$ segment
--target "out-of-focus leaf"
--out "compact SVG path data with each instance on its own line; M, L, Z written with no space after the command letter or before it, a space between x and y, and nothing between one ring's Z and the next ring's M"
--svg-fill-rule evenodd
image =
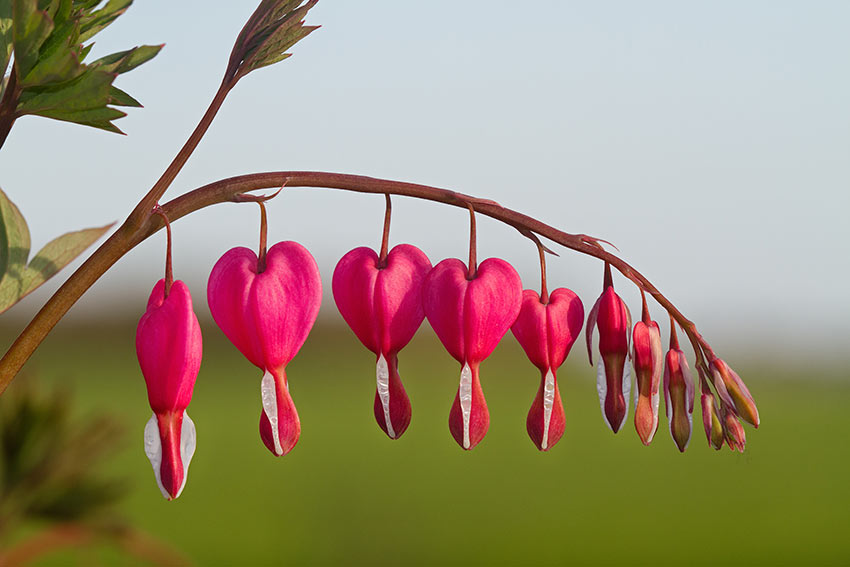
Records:
M0 266L2 273L0 280L0 313L8 309L37 288L78 256L113 226L112 224L102 227L85 229L65 234L47 243L27 265L30 249L30 234L25 220L14 203L0 189Z
M115 223L102 227L85 229L68 233L56 238L45 245L31 260L24 273L22 284L22 296L31 292L72 261L108 231Z
M12 0L0 0L0 76L4 75L9 63L13 50L13 30L12 7ZM0 94L2 94L2 89L0 89Z
M3 268L2 280L0 278L0 313L16 303L20 294L22 279L25 271L30 248L30 233L26 222L16 205L10 201L4 192L0 189L0 234L0 264Z
M139 108L143 106L134 98L124 91L118 88L113 86L110 92L110 104L116 106L135 107Z
M116 133L123 134L121 130L110 121L126 116L126 113L113 108L103 107L93 109L74 111L67 111L59 110L38 112L38 115L49 118L66 121L97 128Z
M53 23L46 12L39 10L36 0L13 0L13 37L15 60L19 75L24 78L35 65L39 58L39 51L42 45L53 30Z

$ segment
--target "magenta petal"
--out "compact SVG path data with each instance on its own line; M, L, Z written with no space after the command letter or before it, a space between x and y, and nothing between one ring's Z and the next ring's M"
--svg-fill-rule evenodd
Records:
M456 441L464 450L471 450L481 442L489 429L489 412L479 379L478 364L467 365L462 368L460 385L450 411L449 420L449 430Z
M278 376L268 371L264 376L261 384L263 408L260 418L259 430L262 440L268 449L276 456L283 456L292 450L299 440L301 430L299 417L295 406L289 393L285 374L281 371Z
M541 372L541 381L535 398L527 415L526 425L529 436L537 448L542 451L548 451L560 440L565 430L565 415L556 376L550 368Z
M168 297L164 297L164 280L159 280L150 295L146 312L139 321L136 336L136 349L142 372L146 382L150 405L155 413L183 410L189 405L202 357L202 337L197 318L193 312L191 296L185 284L179 280L174 281Z

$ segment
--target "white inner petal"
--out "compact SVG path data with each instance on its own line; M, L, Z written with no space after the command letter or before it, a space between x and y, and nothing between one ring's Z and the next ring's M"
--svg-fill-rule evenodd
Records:
M463 449L469 449L470 445L470 420L472 401L472 374L468 363L465 363L462 369L460 377L459 394L459 398L463 422Z
M144 443L145 453L153 468L157 484L163 495L166 499L172 498L162 484L161 475L162 449L161 440L159 434L158 421L154 413L145 426L144 433Z
M541 447L544 451L548 446L548 441L550 422L552 414L555 396L555 379L550 367L545 377L543 393L544 421L544 426Z
M186 484L188 476L188 469L192 458L196 449L196 429L194 423L185 411L184 414L181 429L181 440L180 449L184 475L182 483L177 495L175 497L180 496Z
M262 378L261 385L261 393L263 409L270 423L275 450L276 455L281 456L283 452L279 436L276 388L274 378L271 373L267 370Z
M597 390L601 409L604 421L613 432L613 428L608 420L605 410L605 401L607 394L607 384L603 359L600 358L597 363Z
M394 440L396 436L391 422L390 411L389 371L388 364L382 353L378 359L376 368L377 390L383 409L388 436Z

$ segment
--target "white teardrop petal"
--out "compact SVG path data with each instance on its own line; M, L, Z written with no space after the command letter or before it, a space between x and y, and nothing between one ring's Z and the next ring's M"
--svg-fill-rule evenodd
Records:
M466 362L462 369L460 377L459 394L459 398L463 422L463 449L469 449L471 444L470 439L470 421L472 401L472 374L469 366Z
M540 447L544 450L548 448L548 440L550 423L554 404L555 394L555 378L550 367L547 371L544 382L543 397L544 419L544 424L543 435Z
M603 419L608 427L613 431L613 427L609 421L605 411L605 401L607 394L607 383L604 364L603 360L600 358L597 363L597 389L601 410L602 411Z
M276 388L274 378L271 373L267 370L263 376L261 382L261 389L262 405L266 416L270 423L272 437L275 449L275 454L279 456L283 455L283 451L279 436Z
M627 359L624 364L622 388L622 391L625 403L625 409L623 418L620 424L620 430L625 423L628 417L629 409L629 400L632 386L631 365Z
M180 496L186 484L188 476L188 469L196 449L196 429L193 421L184 411L181 429L180 450L183 467L183 481L179 490L175 498Z
M382 353L377 362L376 372L377 390L382 405L388 437L395 439L396 435L391 422L390 409L389 372L388 364Z
M159 431L158 422L155 414L153 414L146 424L144 431L144 443L145 453L152 466L157 484L163 495L166 499L170 499L171 497L163 486L161 479L162 447Z

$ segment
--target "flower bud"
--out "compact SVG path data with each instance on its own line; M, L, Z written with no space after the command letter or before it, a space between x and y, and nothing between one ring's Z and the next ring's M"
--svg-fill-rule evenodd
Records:
M748 389L739 376L721 359L716 358L711 361L710 367L712 374L715 378L715 383L721 380L738 416L756 427L759 425L759 417L756 405Z
M453 437L463 449L470 450L482 440L489 427L489 414L479 379L479 365L491 353L519 315L522 298L522 284L519 276L512 266L502 259L490 258L481 263L474 274L470 275L465 263L457 259L443 260L432 269L425 280L423 290L423 303L425 314L435 332L447 350L462 365L459 388L450 412L449 425Z
M716 450L722 448L724 440L724 435L723 426L717 411L715 397L708 389L704 382L701 388L701 403L703 422L706 435L709 445Z
M403 244L394 247L387 256L383 266L377 253L366 247L357 248L347 253L336 266L333 277L333 294L340 313L359 339L377 358L377 385L373 409L378 424L391 439L399 438L410 424L411 406L398 373L398 353L412 338L424 318L422 303L422 284L432 266L424 253L413 245Z
M668 351L665 358L664 379L665 405L671 436L681 452L685 451L689 443L692 431L692 416L694 407L695 389L693 379L684 352L678 348L678 343L674 344L671 338L671 347Z
M209 279L207 293L210 310L215 321L229 339L247 359L263 371L260 389L263 410L260 417L260 437L273 454L281 456L289 452L296 444L300 435L300 421L293 401L290 396L285 367L297 353L306 339L318 314L321 301L321 280L316 262L307 250L297 242L280 242L270 248L265 258L265 269L260 270L257 255L245 247L234 248L225 253L214 266Z
M597 388L604 421L615 434L620 430L627 417L631 383L630 369L627 361L629 350L629 331L631 327L631 318L627 307L620 297L615 293L611 276L610 266L606 264L603 291L591 310L586 327L587 350L592 365L592 334L595 326L599 331L599 340L598 347L601 358L597 367Z
M550 294L547 302L543 303L535 290L523 290L521 310L511 329L530 360L541 371L541 382L527 417L527 431L534 444L542 451L546 451L556 444L563 434L565 427L564 410L558 386L556 372L568 355L581 330L584 320L583 304L576 294L565 288L558 288Z
M191 296L185 284L180 279L173 282L166 297L164 278L153 287L145 313L138 322L136 337L136 351L147 388L149 402L153 413L144 430L145 453L151 462L159 488L166 499L171 500L178 497L185 486L188 468L196 446L195 425L185 412L191 400L193 389L202 358L202 339L199 323L193 311Z
M746 441L745 433L743 428L734 409L728 406L721 406L720 412L722 420L723 432L726 442L732 451L744 452Z
M642 320L635 325L633 333L633 362L635 371L636 387L635 428L644 445L649 445L653 438L657 429L658 421L659 392L663 367L663 352L661 342L659 326L655 321L650 320L648 309L644 297Z

